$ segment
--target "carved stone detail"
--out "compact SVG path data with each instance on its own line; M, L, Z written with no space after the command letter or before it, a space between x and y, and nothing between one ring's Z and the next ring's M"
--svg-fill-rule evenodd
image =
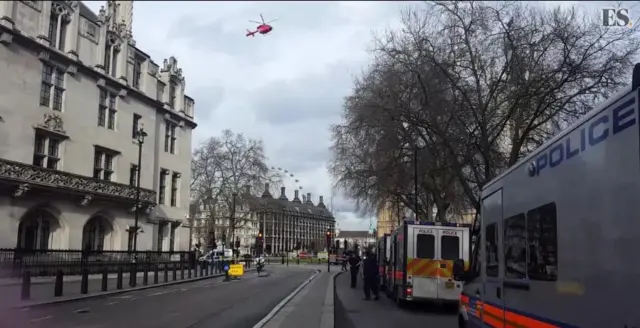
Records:
M31 188L29 184L25 183L22 184L21 183L13 193L13 196L16 197L20 197L26 193Z
M88 177L82 176L60 171L56 171L22 163L0 159L0 179L18 182L21 186L26 185L32 188L39 186L44 187L64 189L70 189L74 191L92 195L92 197L98 195L106 197L118 198L128 201L135 201L136 193L136 188L131 186L108 181L98 180ZM140 195L141 201L148 204L155 204L156 192L152 190L141 188Z
M1 32L3 33L0 33L0 44L8 45L12 43L12 40L13 36L9 33L5 32Z
M72 75L78 74L77 73L77 66L73 65L69 65L67 68L66 72Z
M84 196L80 202L80 205L84 207L88 206L91 201L93 198L93 196L89 194L88 194Z
M56 113L45 113L43 119L43 123L36 125L41 128L62 134L66 134L66 131L64 129L64 123L61 117Z
M49 52L45 51L40 51L38 54L38 58L43 61L48 61L50 57L50 56Z
M184 78L182 74L183 73L181 68L178 68L178 64L177 59L173 56L172 56L167 60L166 58L163 63L163 68L160 72L167 72L171 75L169 76L176 78L181 81L184 81Z

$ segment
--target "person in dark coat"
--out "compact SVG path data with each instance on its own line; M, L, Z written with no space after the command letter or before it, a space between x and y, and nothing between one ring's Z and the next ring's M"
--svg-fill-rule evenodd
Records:
M348 262L350 267L351 281L351 285L350 283L351 288L356 288L357 284L357 280L359 268L361 264L361 260L359 256L355 253L350 255Z
M379 271L378 273L377 260L376 255L370 250L366 250L366 257L363 264L364 288L365 300L371 300L371 293L373 293L375 301L379 299L377 286Z

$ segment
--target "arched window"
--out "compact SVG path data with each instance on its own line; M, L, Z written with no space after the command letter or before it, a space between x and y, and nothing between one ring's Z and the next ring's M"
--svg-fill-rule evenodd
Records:
M88 220L83 229L83 241L82 245L84 250L97 251L104 251L105 238L109 231L108 226L108 222L102 217L98 216Z
M37 210L27 214L27 215L21 222L19 226L18 244L18 248L30 250L46 250L50 248L51 244L52 224L55 224L55 218L48 212L41 210Z

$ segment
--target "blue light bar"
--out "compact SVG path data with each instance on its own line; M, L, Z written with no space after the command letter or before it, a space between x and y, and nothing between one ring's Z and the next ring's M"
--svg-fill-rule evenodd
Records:
M406 220L405 223L408 224L414 225L433 226L439 226L458 227L471 227L471 224L458 223L444 222L432 222L418 221Z

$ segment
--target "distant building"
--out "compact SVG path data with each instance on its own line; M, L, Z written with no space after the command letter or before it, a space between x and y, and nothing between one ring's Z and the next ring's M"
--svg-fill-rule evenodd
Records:
M185 94L185 79L175 57L167 58L161 67L137 46L132 34L133 1L107 1L105 8L94 14L82 1L3 1L0 5L0 171L0 247L28 249L87 249L97 251L131 249L136 235L138 250L184 250L188 248L189 232L183 225L188 213L192 130L196 127L194 120L194 100ZM142 167L138 167L138 149L137 132L142 126L147 134L142 147ZM136 186L140 175L140 202L136 204ZM138 229L135 229L134 214L139 213Z
M353 250L355 245L358 245L361 249L365 247L375 245L376 239L375 233L371 233L368 231L359 231L337 230L335 240L340 243L340 251L344 251L346 246L346 250Z
M296 250L311 252L317 252L326 249L326 232L335 230L335 219L323 202L323 196L319 196L319 202L315 206L311 199L310 192L300 201L298 189L294 191L294 197L290 202L286 195L285 188L281 186L281 193L278 198L274 198L269 191L269 184L266 184L261 197L247 197L251 210L257 214L259 231L263 233L264 243L264 251L268 254L279 254ZM250 194L247 189L245 195Z
M407 217L407 210L403 205L394 204L391 202L383 202L378 206L377 215L377 221L376 225L377 237L381 237L385 234L390 233L398 227L402 223L404 218Z

